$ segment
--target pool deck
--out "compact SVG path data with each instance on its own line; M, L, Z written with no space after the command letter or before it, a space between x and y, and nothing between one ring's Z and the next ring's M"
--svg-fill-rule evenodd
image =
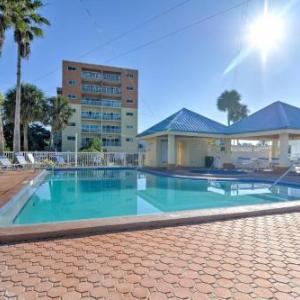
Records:
M0 208L10 200L13 196L19 192L22 187L30 182L33 178L37 176L40 172L39 170L16 170L14 171L8 171L0 172Z
M190 299L194 300L211 299L233 299L238 300L255 299L300 300L300 212L276 215L246 218L212 223L128 232L113 233L86 237L57 239L53 240L4 245L0 247L0 299L140 299L161 300Z

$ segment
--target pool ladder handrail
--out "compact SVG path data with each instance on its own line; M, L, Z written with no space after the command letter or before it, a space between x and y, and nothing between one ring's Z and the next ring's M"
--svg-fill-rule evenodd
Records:
M282 179L288 175L295 166L295 163L292 163L290 167L281 175L273 182L270 188L271 189L277 185Z

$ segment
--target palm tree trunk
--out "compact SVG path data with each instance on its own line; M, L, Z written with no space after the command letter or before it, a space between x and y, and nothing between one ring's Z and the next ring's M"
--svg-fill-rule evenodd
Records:
M5 146L5 141L3 129L3 125L2 121L1 110L0 113L0 154L3 154Z
M15 153L20 151L20 120L21 100L21 52L20 45L18 44L17 65L17 76L16 93L15 114L14 127L13 146L13 150Z
M50 139L49 150L52 151L53 149L54 137L54 133L52 127L51 130L50 135Z
M25 124L23 126L23 145L24 151L28 151L28 126L29 125Z
M227 125L230 126L230 113L231 112L227 111Z

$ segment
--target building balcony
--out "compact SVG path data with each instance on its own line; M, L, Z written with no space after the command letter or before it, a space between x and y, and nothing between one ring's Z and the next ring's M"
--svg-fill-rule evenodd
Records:
M113 100L105 99L97 100L85 98L86 99L81 99L80 103L83 105L92 106L104 107L117 108L121 108L121 102L117 100Z
M118 74L103 72L84 71L82 71L81 74L81 78L85 80L94 81L106 81L114 83L121 83L121 76L122 75Z
M99 113L87 112L83 112L81 113L81 117L82 119L97 120L114 121L120 121L121 119L121 114L111 113Z
M92 84L82 84L81 86L81 90L83 93L102 94L117 95L115 96L121 95L121 89L118 87L113 87L103 86Z

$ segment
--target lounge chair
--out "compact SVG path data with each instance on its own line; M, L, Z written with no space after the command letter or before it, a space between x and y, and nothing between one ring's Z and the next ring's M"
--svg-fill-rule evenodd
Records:
M244 169L246 168L250 169L254 169L256 167L255 165L255 161L257 166L257 161L252 159L249 157L238 157L236 162L235 165L236 168Z
M100 166L98 165L102 166L104 165L104 161L103 154L96 154L98 155L94 156L93 160L93 164L97 166Z
M279 166L279 158L275 157L273 157L271 158L270 167L273 168Z
M19 167L21 166L18 164L14 164L5 156L0 156L0 165L1 169L15 169Z
M35 159L32 153L28 153L26 154L29 161L32 165L35 165L36 161L35 163Z
M20 153L16 153L15 156L19 166L24 167L22 168L29 167L32 165L30 163L26 161L25 157Z
M257 160L257 168L260 169L265 169L269 168L270 165L269 160L267 157L258 157Z
M55 163L56 164L60 166L63 166L67 164L64 159L63 155L61 154L57 154L59 153L53 155L53 160Z

